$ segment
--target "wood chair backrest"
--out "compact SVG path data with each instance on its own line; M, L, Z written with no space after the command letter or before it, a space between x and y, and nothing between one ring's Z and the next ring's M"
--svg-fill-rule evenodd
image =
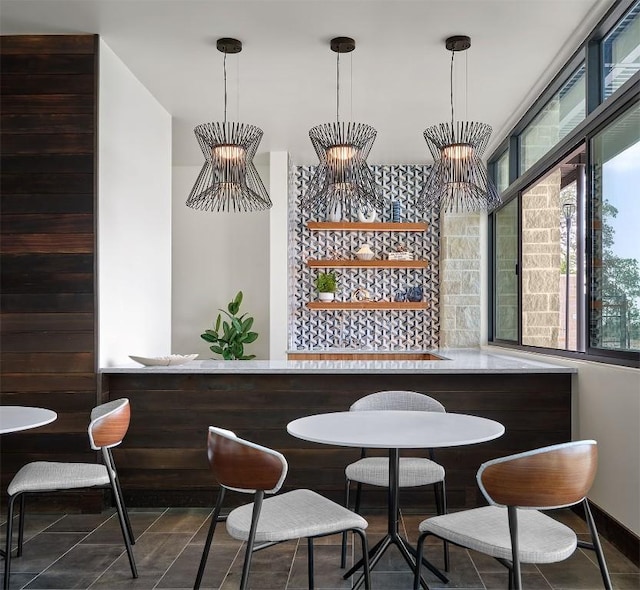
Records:
M267 493L276 493L282 485L287 474L288 466L286 459L282 454L276 451L240 438L231 431L214 427L209 427L208 438L208 458L210 467L218 483L226 488L245 493L253 493L259 489Z
M489 503L494 505L538 509L548 509L570 506L584 500L593 482L597 468L597 442L592 440L584 440L555 445L497 459L482 464L477 474L478 485Z
M119 445L122 441L128 430L130 422L130 406L128 398L122 398L98 406L93 409L91 415L91 421L88 428L88 432L91 446L93 450L99 450L103 448L110 448Z
M420 411L447 412L442 404L428 395L413 391L393 391L382 391L370 394L359 399L351 405L350 411L389 410Z

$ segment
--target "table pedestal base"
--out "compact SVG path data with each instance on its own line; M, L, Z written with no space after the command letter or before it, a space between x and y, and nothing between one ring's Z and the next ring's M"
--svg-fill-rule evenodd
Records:
M416 551L410 544L397 534L391 534L387 533L369 552L370 569L372 569L392 543L397 546L403 557L410 567L411 571L415 573L416 563ZM423 557L421 562L440 579L444 583L448 583L448 578L435 566ZM347 579L362 567L363 560L361 558L353 567L344 574L343 579ZM353 584L352 588L355 589L359 588L365 578L362 573L357 581ZM426 582L421 579L421 584L422 588L428 588Z
M388 532L369 552L370 569L373 569L376 564L390 545L393 544L397 546L401 554L410 567L411 571L415 573L417 552L407 541L400 536L398 532L399 510L398 498L399 494L399 449L392 447L389 451L389 477L388 500ZM444 583L448 583L448 578L436 567L423 557L421 562ZM361 558L353 567L344 574L343 579L347 579L362 567L363 561ZM359 587L363 581L365 575L361 575L353 586L354 589ZM421 580L422 587L427 588L426 582Z

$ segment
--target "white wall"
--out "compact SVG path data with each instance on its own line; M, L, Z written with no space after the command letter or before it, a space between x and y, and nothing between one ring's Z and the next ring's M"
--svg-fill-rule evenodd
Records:
M592 362L575 361L553 356L528 353L493 347L486 347L489 351L547 361L564 366L575 367L578 371L577 379L574 383L575 412L574 439L594 439L598 441L599 461L597 476L589 495L590 500L637 535L640 533L640 370Z
M288 347L288 255L288 205L289 177L290 173L288 152L271 152L270 157L270 194L273 206L270 212L270 333L269 358L273 360L285 360Z
M148 356L170 353L171 269L171 117L101 39L100 53L99 93L98 268L99 367L129 362L128 354Z
M202 332L213 325L221 307L225 310L228 303L240 289L244 297L239 314L246 312L255 319L253 330L259 333L259 338L245 349L246 354L255 354L258 359L269 359L270 277L269 211L245 213L216 213L200 211L186 207L185 202L200 170L200 166L173 168L173 219L172 236L173 242L172 265L173 271L172 294L172 352L182 354L199 353L201 358L220 358L209 350L209 344L199 337ZM265 186L269 187L269 159L267 155L255 158L254 162Z

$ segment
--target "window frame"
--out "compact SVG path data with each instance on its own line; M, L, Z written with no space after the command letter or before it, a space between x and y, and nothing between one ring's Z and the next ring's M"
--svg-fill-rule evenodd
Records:
M502 193L503 205L488 215L489 293L489 345L493 345L564 357L635 367L640 367L640 351L593 348L590 341L589 328L591 319L592 237L590 228L594 194L590 180L592 166L591 139L640 101L640 70L605 100L602 91L602 59L601 42L634 6L638 0L619 0L607 13L538 98L489 157L489 170L494 180L497 160L509 149L509 185ZM585 261L585 277L587 286L582 304L584 311L582 324L579 328L579 336L584 346L584 352L539 347L522 344L522 194L547 174L582 144L585 148L587 164L585 194L584 245L581 253ZM586 117L573 131L563 138L527 170L520 175L519 135L538 114L572 74L584 59L586 70ZM496 218L495 213L514 199L517 199L518 266L518 342L496 339L496 266L495 261L496 235Z

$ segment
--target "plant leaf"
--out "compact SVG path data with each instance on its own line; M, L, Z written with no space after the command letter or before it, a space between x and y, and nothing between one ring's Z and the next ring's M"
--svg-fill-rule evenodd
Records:
M244 333L247 333L250 329L253 324L254 320L254 318L250 317L243 321L242 324L242 330L240 330Z
M248 332L244 338L244 342L248 344L249 343L254 342L258 337L258 333L254 332Z
M219 331L221 319L221 314L218 314L215 326L215 332L217 333Z

